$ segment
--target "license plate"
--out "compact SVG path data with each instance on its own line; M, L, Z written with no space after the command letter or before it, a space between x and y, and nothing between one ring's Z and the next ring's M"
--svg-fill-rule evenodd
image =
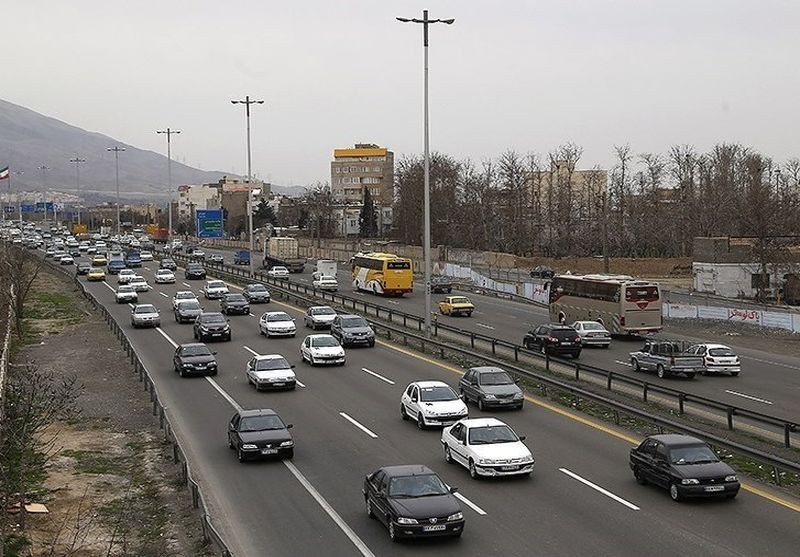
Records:
M423 527L423 531L427 532L434 531L441 531L446 529L446 525L432 525L430 526L425 526Z
M212 336L217 337L217 336L221 336L221 333L212 333Z
M274 382L276 383L273 383L271 384L277 387L286 385L285 384L284 382Z
M568 341L564 341L566 342L562 342L559 344L564 345L569 345L572 343Z
M277 454L277 449L262 449L261 453L264 455Z
M503 471L514 471L518 469L518 467L516 466L502 466L501 469Z
M724 491L725 487L721 485L718 485L714 486L706 486L705 489L706 492L717 492Z

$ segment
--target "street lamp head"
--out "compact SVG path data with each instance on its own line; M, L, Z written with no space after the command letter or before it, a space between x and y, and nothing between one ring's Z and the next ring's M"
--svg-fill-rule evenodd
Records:
M263 100L256 100L258 101L254 101L258 104L264 104L265 101Z
M412 20L408 18L396 17L396 21L397 20L401 22L411 22Z
M441 22L450 25L454 23L456 19L452 18L450 19L446 19L438 20Z
M232 100L231 99L231 103L234 104L238 104L242 101Z

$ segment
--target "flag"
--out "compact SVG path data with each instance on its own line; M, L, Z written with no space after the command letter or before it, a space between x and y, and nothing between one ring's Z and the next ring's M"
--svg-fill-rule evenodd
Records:
M4 168L0 168L0 180L7 179L9 178L9 168L10 167L6 166Z

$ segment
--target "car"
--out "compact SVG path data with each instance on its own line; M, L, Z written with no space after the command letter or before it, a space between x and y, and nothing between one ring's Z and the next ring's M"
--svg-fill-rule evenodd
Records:
M86 252L89 247L89 245L88 241L83 241L79 243L78 248L80 252Z
M250 313L249 301L241 294L237 293L229 293L224 295L220 303L221 312L226 315L236 314L247 315Z
M372 348L375 343L375 333L364 317L352 314L336 315L331 325L331 335L335 337L345 347L357 344L364 344Z
M540 325L526 333L522 341L522 345L529 350L537 350L544 355L568 355L574 358L578 358L582 350L582 344L581 337L577 331L571 327L559 324L546 324Z
M294 319L286 313L281 311L275 311L271 312L266 312L259 318L259 333L268 337L275 336L289 336L294 337L296 334L296 327Z
M267 275L271 278L280 279L289 279L289 271L286 267L282 266L273 266L267 271Z
M362 492L364 498L366 513L369 518L376 518L387 527L390 541L397 542L404 538L420 538L442 536L460 537L463 531L465 522L462 510L455 495L457 488L447 486L433 470L423 465L382 466L365 477Z
M611 345L611 333L606 329L602 323L595 321L576 321L571 324L571 328L578 332L582 346L599 346L606 349Z
M204 260L206 256L205 252L200 249L194 248L191 252L191 258L197 260Z
M119 285L116 291L115 296L117 303L138 303L138 293L134 290L132 286L128 285Z
M71 248L67 251L68 255L72 256L73 258L82 256L81 255L81 251L76 248Z
M431 278L431 293L444 293L451 294L453 287L452 280L448 277L443 275L436 275Z
M55 253L55 249L53 248L47 248L45 251L45 258L51 258L53 257Z
M160 326L160 313L154 305L150 304L138 304L131 310L131 324L134 328L143 327L156 327Z
M401 397L400 409L401 419L406 420L411 419L415 420L419 429L424 429L430 426L448 426L468 416L468 410L466 404L455 390L444 382L430 380L432 381L416 381L409 384L404 391Z
M153 261L154 258L152 252L148 251L141 251L140 253L140 257L141 261Z
M495 418L473 418L460 420L455 424L445 428L442 432L441 443L443 447L445 461L449 463L455 462L467 468L473 479L490 476L529 475L534 471L535 459L524 443L525 436L518 436L510 426Z
M185 269L184 275L185 279L190 280L201 280L206 278L206 271L201 264L192 262L187 265Z
M227 341L231 341L232 335L230 326L227 319L221 313L215 312L202 312L196 319L193 328L193 335L196 340L203 342L207 339L217 339Z
M129 284L132 278L136 276L136 272L131 269L121 269L117 275L117 284Z
M239 250L234 253L233 260L234 265L250 265L250 252L247 250Z
M536 267L530 271L530 278L553 278L555 274L554 270L549 267L540 265Z
M92 268L87 274L87 281L104 281L106 277L105 271L101 268Z
M637 447L630 449L629 464L637 483L644 484L651 483L668 490L671 498L676 502L688 498L717 497L735 498L741 488L735 471L726 463L722 462L708 444L691 436L679 434L663 434L646 437Z
M304 325L311 328L312 330L316 330L319 328L329 328L337 315L336 311L332 308L328 306L310 306L307 310L304 316Z
M176 282L176 278L172 270L166 269L161 268L156 271L154 281L158 284L172 284Z
M96 267L99 266L104 266L107 264L107 260L105 256L100 254L95 254L97 255L94 255L91 261L92 266Z
M89 246L86 250L86 254L88 255L92 255L97 253L97 248L93 246Z
M296 377L293 369L295 366L289 364L283 356L278 354L271 355L261 355L255 356L247 363L245 372L248 383L252 384L257 391L268 389L296 389Z
M185 343L177 346L176 350L173 357L173 369L182 377L193 374L216 375L218 372L218 364L215 357L215 352L212 352L204 343Z
M191 300L199 302L197 296L191 291L177 291L172 300L172 305L173 309L177 309L177 305L182 301Z
M142 276L136 275L130 279L128 284L133 287L135 291L140 292L147 292L152 288Z
M440 313L444 315L454 316L463 315L470 317L474 310L474 306L470 300L465 296L452 295L454 296L448 296L438 304Z
M704 367L700 374L707 375L711 374L728 373L730 376L737 377L741 371L741 363L739 358L731 348L725 345L719 344L703 343L690 346L686 352L692 354L703 357Z
M131 251L126 255L125 260L125 265L130 268L138 267L142 267L142 261L140 253L136 251Z
M60 258L59 263L61 265L72 265L74 264L74 260L72 256L70 255L64 255Z
M655 371L660 380L673 375L682 375L688 379L694 379L695 375L704 371L704 358L697 354L691 354L686 351L689 346L687 342L681 340L655 339L646 339L642 348L629 354L631 367L634 372L649 371Z
M221 299L230 292L226 284L220 280L208 280L202 290L206 299Z
M301 344L300 349L301 358L313 366L320 364L328 364L345 365L345 351L337 339L328 334L313 334L307 336Z
M209 254L209 255L205 257L205 261L209 263L216 264L224 264L224 258L222 255L218 254Z
M230 420L228 426L228 444L230 449L235 450L239 461L243 462L251 459L263 457L293 458L294 452L294 441L289 430L294 426L284 422L276 412L270 409L241 409Z
M196 299L187 299L183 300L179 300L173 311L176 323L193 323L200 314L202 313L203 309L200 304Z
M501 368L492 366L481 366L468 369L462 377L459 383L459 392L465 402L476 402L480 411L493 407L523 409L524 396L521 389L506 371Z
M76 271L77 275L85 275L89 273L92 268L90 264L91 263L83 262L79 262L76 267Z
M163 258L160 263L160 267L164 269L168 269L174 272L177 270L177 263L171 258Z
M312 282L313 287L325 291L336 292L338 289L338 282L335 277L326 275L322 275L317 279Z
M254 283L252 284L248 284L243 290L242 294L251 304L258 303L268 303L272 300L269 292L263 284Z

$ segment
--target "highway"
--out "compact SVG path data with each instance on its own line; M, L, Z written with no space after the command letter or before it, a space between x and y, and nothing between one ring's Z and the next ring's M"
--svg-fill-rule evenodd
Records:
M529 398L523 411L497 413L527 440L538 462L532 478L474 482L463 468L444 463L437 430L421 431L398 416L401 390L413 379L438 379L456 385L459 370L380 341L375 348L347 349L348 361L345 367L313 368L301 362L298 347L304 335L301 319L297 339L267 339L258 334L257 317L262 311L282 309L299 318L302 312L279 302L252 306L253 316L232 316L233 341L211 344L221 367L218 377L181 379L172 369L171 356L175 343L192 342L191 325L177 325L172 318L171 299L175 291L186 289L179 270L177 285L155 285L153 290L140 296L140 302L151 302L161 309L161 329L131 329L129 322L130 307L113 303L114 276L109 283L87 283L87 288L102 300L128 334L154 379L210 507L212 516L237 555L511 555L726 556L795 554L800 540L797 503L779 503L744 489L736 500L674 504L665 491L637 485L626 463L632 436ZM437 471L448 484L458 486L467 523L462 539L392 544L382 524L367 518L360 491L364 475L382 465L422 462ZM224 441L226 424L236 408L274 408L286 421L294 424L295 456L291 462L239 463ZM253 353L280 353L297 366L295 371L303 386L292 392L258 393L245 381L244 366ZM483 313L468 321L499 327L501 317ZM152 283L157 263L146 263L141 273ZM419 295L405 300L393 300L413 308ZM199 294L203 281L193 281L190 288ZM204 301L206 310L217 309L217 302ZM513 325L499 331L510 335ZM526 306L517 313L534 313ZM480 413L470 406L472 417Z

